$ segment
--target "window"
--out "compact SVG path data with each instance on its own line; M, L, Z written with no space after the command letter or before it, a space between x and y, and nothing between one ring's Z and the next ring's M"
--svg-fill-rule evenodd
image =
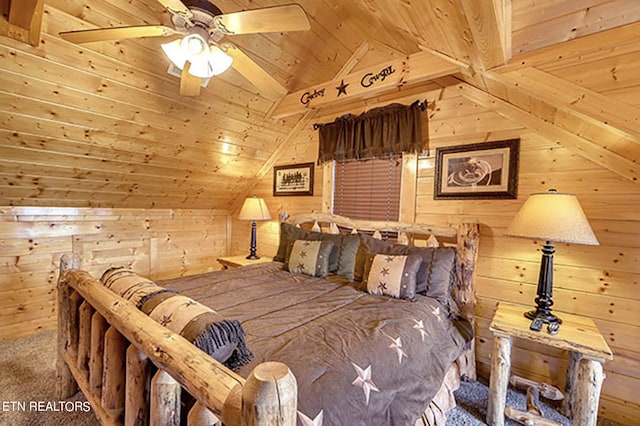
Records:
M355 219L370 220L381 220L398 221L400 213L400 201L403 166L402 155L396 155L386 158L358 160L334 161L333 196L333 213Z

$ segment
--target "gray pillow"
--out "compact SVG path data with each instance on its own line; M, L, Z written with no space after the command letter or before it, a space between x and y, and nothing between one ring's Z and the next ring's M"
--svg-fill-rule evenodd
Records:
M354 270L356 254L360 243L360 236L356 234L354 235L330 234L323 233L302 229L287 223L281 223L280 241L277 253L273 260L283 262L286 260L288 247L291 242L297 240L306 240L315 241L320 240L333 242L334 246L329 259L329 272L334 272L345 277L352 281L354 277Z

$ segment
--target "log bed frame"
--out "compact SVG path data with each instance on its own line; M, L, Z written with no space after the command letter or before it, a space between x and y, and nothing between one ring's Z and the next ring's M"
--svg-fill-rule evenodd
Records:
M75 251L73 257L64 255L61 260L57 290L58 306L58 327L56 392L61 401L81 390L91 405L98 420L104 425L180 425L181 391L185 390L197 401L186 417L189 425L213 425L221 420L226 425L266 426L274 424L295 426L297 419L297 387L295 378L286 365L276 362L258 364L246 380L230 370L177 334L172 332L140 311L130 302L118 296L81 268L81 257ZM463 222L456 228L394 222L375 222L352 220L340 216L321 213L309 213L290 218L289 222L296 225L310 221L317 230L321 223L328 225L328 232L336 232L338 226L355 230L397 232L399 242L407 243L435 235L443 243L457 246L458 254L457 284L453 295L463 317L474 324L475 296L474 286L479 234L478 223ZM456 405L452 392L457 388L460 379L476 380L474 341L472 341L448 373L445 382L418 424L444 424L446 411Z

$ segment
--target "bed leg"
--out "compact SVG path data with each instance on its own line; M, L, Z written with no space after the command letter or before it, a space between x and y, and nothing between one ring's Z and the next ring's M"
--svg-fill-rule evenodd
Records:
M73 339L77 334L77 304L72 301L71 296L73 292L66 282L64 276L64 272L69 269L71 265L65 256L61 260L60 270L57 285L58 318L57 337L57 353L56 376L56 394L59 399L63 400L75 394L78 390L77 384L72 374L65 361L65 353L70 350L77 351L77 339Z
M278 362L266 362L259 365L251 372L242 390L242 424L249 426L263 426L275 424L283 426L295 426L297 418L297 381L287 366Z
M180 397L181 387L179 383L163 370L159 370L152 379L151 384L150 425L176 426L180 426Z
M149 411L148 400L151 369L151 364L147 355L132 343L127 350L126 355L125 416L125 425L143 425L148 417Z

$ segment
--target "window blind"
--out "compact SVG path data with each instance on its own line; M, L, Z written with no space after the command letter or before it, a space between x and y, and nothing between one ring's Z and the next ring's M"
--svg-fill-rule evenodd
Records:
M344 160L335 162L334 177L333 213L351 218L365 220L386 220L395 221L399 220L401 179L402 173L402 155L395 155L387 158L380 158L364 160Z

